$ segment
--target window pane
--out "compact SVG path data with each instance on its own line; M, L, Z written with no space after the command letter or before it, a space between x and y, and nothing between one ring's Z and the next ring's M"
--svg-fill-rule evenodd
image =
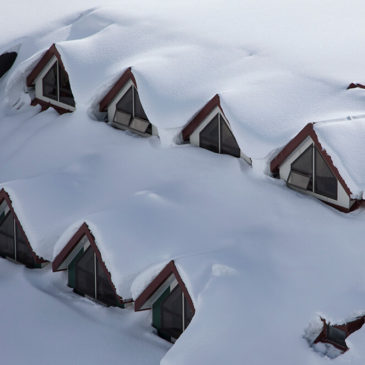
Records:
M117 300L115 292L111 284L110 283L109 279L99 260L97 260L97 299L102 302L108 305L115 305L117 304Z
M346 332L330 325L327 325L327 340L328 340L337 344L344 347L347 347L345 340L346 338Z
M117 127L121 127L123 129L128 128L131 121L131 114L116 110L113 121L113 125Z
M164 301L161 306L161 317L162 321L161 326L161 331L169 335L174 338L178 338L182 332L182 292L180 287L178 284L170 294Z
M189 303L188 302L185 296L184 295L184 300L185 318L185 323L184 325L186 330L187 327L190 323L192 319L193 315L193 310Z
M307 190L310 182L311 181L311 177L307 175L304 175L300 173L294 172L296 171L291 171L288 180L288 184L296 187L302 189Z
M31 249L27 243L25 238L17 223L16 228L16 241L17 257L17 261L24 264L24 265L32 267L35 265L35 261L31 251Z
M315 192L333 199L337 199L337 180L332 173L327 164L323 158L318 150L316 148L316 164L315 187Z
M6 218L2 220L2 224L0 226L0 255L5 257L9 257L14 259L14 218L13 213L9 211L5 217Z
M130 126L130 128L141 133L146 133L150 124L148 121L142 119L136 118L134 118L131 123Z
M46 97L53 99L57 101L58 100L57 89L57 62L55 62L55 63L43 78L42 82L43 84L43 95Z
M220 118L221 124L221 153L226 154L228 154L236 157L240 157L240 149L233 134L221 116Z
M76 265L76 274L75 287L76 291L81 292L79 293L85 294L91 297L95 297L95 286L94 263L94 252L90 246L77 262Z
M122 97L118 102L116 106L117 110L127 113L131 115L133 114L133 106L132 93L133 91L131 86L129 89Z
M135 117L140 118L146 120L148 120L140 100L138 92L134 87L134 93L135 111Z
M59 67L59 74L60 80L59 85L60 89L59 96L59 101L63 103L67 104L71 106L75 106L75 103L74 98L72 93L68 76L64 69L60 66Z
M312 145L304 151L291 165L291 170L295 171L300 172L307 175L312 175L313 171L313 149Z
M200 146L211 151L219 153L218 128L218 113L212 120L200 133Z

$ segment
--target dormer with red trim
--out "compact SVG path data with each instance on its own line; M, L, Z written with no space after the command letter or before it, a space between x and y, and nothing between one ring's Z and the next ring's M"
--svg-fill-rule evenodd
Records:
M36 105L39 104L42 108L42 110L52 107L61 114L74 111L75 109L75 103L70 84L69 77L62 61L61 56L54 43L42 57L30 74L28 76L26 82L28 87L34 88L34 97L32 101L32 105Z
M190 295L175 265L174 261L170 261L165 267L152 281L138 297L135 301L135 311L139 311L152 309L152 326L156 329L159 336L171 342L175 342L182 333L189 325L195 313L195 308Z
M247 161L250 165L252 163L251 159L242 152L231 129L231 127L224 113L220 103L220 98L217 93L193 118L184 128L182 131L182 138L184 142L188 142L195 146L201 147L220 154L228 154L236 157L240 157Z
M14 209L10 198L6 191L3 188L0 192L0 256L15 262L20 263L30 268L40 268L47 264L47 261L36 255L33 249Z
M68 276L68 286L73 288L74 292L80 295L84 296L108 306L118 306L123 307L125 302L118 294L110 273L107 268L96 243L94 236L91 232L87 224L83 223L79 229L55 258L52 265L53 272L67 270Z
M313 342L314 349L318 343L325 344L325 348L320 351L326 350L324 354L332 358L337 357L337 356L346 352L349 350L346 340L351 334L359 330L364 324L365 316L361 316L342 324L332 324L328 322L323 318L321 318L323 325L322 330ZM337 351L333 351L334 347Z
M108 124L116 128L124 130L128 130L142 136L148 136L153 135L158 136L158 131L156 127L151 124L145 112L140 99L137 86L137 83L131 68L128 68L113 86L101 101L99 105L99 111L107 113Z
M360 150L355 146L358 144L361 152L363 143L362 132L365 127L365 119L361 117L354 117L351 119L347 118L307 124L276 156L271 162L270 167L272 175L285 181L290 188L313 196L345 212L355 209L363 199L363 189L361 184L356 183L356 176L361 176L362 170L362 158L356 155L352 156L352 150Z

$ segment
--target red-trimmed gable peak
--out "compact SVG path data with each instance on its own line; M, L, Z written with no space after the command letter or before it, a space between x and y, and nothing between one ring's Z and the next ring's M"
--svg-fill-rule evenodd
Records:
M164 268L153 280L138 297L135 301L135 311L140 311L146 302L160 287L169 278L171 274L175 274L174 275L184 294L189 304L193 310L193 313L195 313L195 308L193 302L187 289L177 269L173 260L167 264Z
M346 88L349 89L358 88L365 89L365 85L358 83L352 83Z
M209 100L205 106L199 111L187 125L183 128L182 133L183 140L186 141L188 140L190 136L195 130L211 112L214 108L219 107L219 108L224 115L223 110L220 103L220 98L218 94L216 94L213 98Z
M56 57L59 62L60 65L68 76L67 71L66 71L64 66L60 55L57 49L55 44L51 44L53 45L48 49L34 68L27 78L26 81L27 86L30 87L32 86L35 80L47 64L52 58L54 56Z
M118 80L100 102L99 107L99 111L101 112L105 112L109 105L114 99L120 91L126 84L128 82L131 80L137 88L137 84L134 75L133 75L131 67L129 67L121 76Z

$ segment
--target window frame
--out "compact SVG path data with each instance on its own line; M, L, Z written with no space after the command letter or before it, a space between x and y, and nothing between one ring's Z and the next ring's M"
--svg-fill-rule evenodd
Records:
M318 196L335 201L337 201L339 196L338 189L339 181L333 172L332 169L324 158L321 152L317 147L313 141L312 141L310 145L297 157L290 163L290 168L288 176L286 181L287 185L293 188L301 191L313 193L316 196ZM316 191L316 178L317 178L316 174L317 154L320 156L328 169L332 175L332 176L336 181L336 191L335 195L332 195ZM293 169L293 165L305 152L311 148L312 150L312 170L311 174L307 174L294 168ZM312 184L309 190L310 182L309 180L309 185L307 189L304 189L296 185L291 184L289 181L293 173L298 174L305 176L311 177Z

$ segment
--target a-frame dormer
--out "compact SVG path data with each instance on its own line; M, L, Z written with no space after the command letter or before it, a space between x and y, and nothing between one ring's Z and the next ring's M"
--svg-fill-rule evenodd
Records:
M29 88L34 88L34 97L32 101L32 105L36 105L39 104L42 108L42 110L52 107L61 114L74 111L75 109L75 102L70 83L69 77L62 61L61 56L54 43L43 56L28 76L26 81Z
M136 80L132 72L131 68L128 68L113 86L101 101L99 105L99 112L107 112L107 120L110 125L116 128L124 130L128 130L142 136L158 135L157 128L151 124L143 108L139 95Z

